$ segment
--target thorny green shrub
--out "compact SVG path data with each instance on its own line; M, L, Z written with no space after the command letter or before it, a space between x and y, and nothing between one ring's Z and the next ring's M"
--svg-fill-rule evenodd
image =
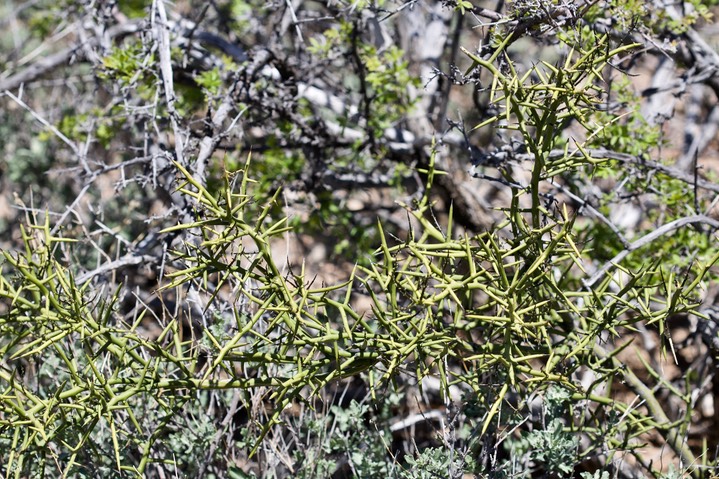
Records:
M191 240L175 246L161 285L165 291L194 291L204 301L201 321L188 327L177 314L155 318L161 332L151 337L142 326L153 313L148 306L132 316L120 315L118 291L78 279L79 267L72 262L76 239L54 230L49 218L29 212L23 232L24 249L4 252L0 284L0 451L5 476L143 477L167 472L248 477L235 455L260 451L288 419L292 405L307 405L331 383L362 374L373 398L404 374L420 385L423 378L438 377L447 402L454 387L464 392L462 456L451 447L427 448L398 467L364 422L369 406L355 403L348 410L331 408L335 434L305 459L316 458L316 475L331 473L335 454L349 462L354 477L417 477L461 473L517 475L522 467L566 477L586 458L625 451L642 460L636 439L656 431L697 476L699 461L680 435L691 419L692 397L681 391L672 391L686 409L678 419L665 416L655 394L617 358L621 350L605 348L625 331L650 325L663 333L669 315L694 311L698 289L717 257L701 250L689 271L655 262L632 268L617 263L598 270L588 247L578 241L577 216L543 193L542 186L565 174L606 165L611 159L592 154L587 140L568 141L555 135L555 125L573 120L591 134L597 105L602 101L601 71L633 45L613 47L609 39L594 33L592 45L568 50L560 64L539 63L521 75L503 55L508 36L488 60L463 50L473 65L467 73L480 69L491 75L490 100L499 112L476 127L496 127L515 137L532 157L529 183L516 183L509 168L499 169L512 194L505 221L475 237L455 233L451 217L441 225L432 214L431 191L439 173L430 161L423 196L404 207L416 225L403 239L390 236L378 222L381 242L370 265L358 266L344 284L318 285L302 271L282 270L270 246L291 229L287 218L277 213L279 192L271 198L252 195L249 160L243 169L222 178L223 184L210 190L177 161L178 191L194 206L194 217L163 232L186 232ZM395 50L384 53L394 59L387 65L369 49L363 52L373 86L402 65ZM617 376L631 388L645 407L639 408L611 393ZM114 53L116 63L106 67L130 81L124 63L140 61ZM361 314L352 305L357 296L369 296L371 313ZM213 418L217 411L247 414L247 419L233 430L234 415ZM526 451L523 464L501 456L500 451ZM391 92L373 97L378 103L396 101ZM544 407L540 418L533 418L532 407L539 399ZM576 379L581 376L593 378L587 387ZM327 430L326 424L311 429L315 435ZM516 428L531 421L529 432Z
M147 339L137 332L142 316L129 323L117 317L113 292L89 291L89 284L78 284L62 252L72 248L72 241L52 235L49 221L31 224L25 231L26 251L5 252L5 272L1 281L4 368L0 373L4 383L2 425L9 455L5 463L16 474L81 471L99 451L109 453L115 473L144 474L152 464L183 466L169 455L178 427L176 413L203 390L267 388L274 405L257 441L278 422L287 406L312 396L334 380L365 372L372 392L403 369L413 371L416 379L438 374L444 386L459 385L470 388L481 408L476 433L505 435L503 413L511 395L515 410L527 408L527 399L554 384L562 384L576 401L625 415L622 421L601 426L589 447L576 453L577 460L607 440L616 449L625 439L653 428L668 428L659 419L573 383L572 374L582 368L594 369L600 381L618 373L613 357L592 346L598 336L638 322L662 323L671 312L691 310L692 291L702 278L701 272L683 286L655 265L638 272L626 271L623 280L607 275L587 289L580 282L584 254L573 241L573 220L565 211L555 218L538 202L526 220L519 207L519 191L504 225L476 237L453 237L451 224L442 229L428 218L429 198L408 209L422 228L401 242L384 241L372 266L359 269L345 285L313 286L301 272L285 274L279 269L269 249L270 239L287 231L286 218L271 219L269 202L258 217L246 217L248 177L241 173L227 181L222 197L213 196L177 163L183 177L178 191L194 199L203 219L171 228L195 230L199 241L175 252L178 268L168 274L167 290L188 284L207 292L207 279L215 278L215 296L227 285L233 292L233 310L217 313L226 323L224 331L203 327L201 348L182 331L179 319L169 319L158 339ZM544 455L542 447L562 436L560 422L550 421L543 435L535 434L527 439L536 461L566 473L569 458ZM349 303L358 289L372 298L372 315L360 316ZM504 85L509 107L520 113L535 102L512 103L524 87L513 81L511 90ZM54 357L56 380L49 383L29 370L42 367ZM147 425L146 397L156 399L154 428ZM112 442L99 445L92 437L104 429ZM606 61L603 54L583 54L580 61ZM537 160L536 179L546 175L547 165ZM541 158L542 144L529 146ZM429 170L428 191L436 173ZM678 439L670 444L685 453ZM570 168L556 161L550 168ZM563 111L560 104L546 116ZM543 93L536 85L528 91Z

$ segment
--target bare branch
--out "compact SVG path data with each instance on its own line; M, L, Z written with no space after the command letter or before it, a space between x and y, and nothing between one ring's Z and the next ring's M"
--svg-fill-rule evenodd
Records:
M706 224L710 226L715 230L719 229L719 221L713 219L704 215L696 215L678 219L663 225L634 242L602 266L589 280L585 280L584 284L586 288L591 288L610 271L618 266L624 258L632 252L649 244L665 235L669 234L684 226L692 224Z
M31 82L50 72L56 68L67 65L73 57L82 50L83 46L82 41L59 52L39 60L21 71L4 79L0 79L0 92L14 89L25 83ZM107 30L106 35L110 38L116 38L139 31L141 24L139 21L134 21L115 26ZM88 41L91 47L98 45L100 40L96 37L91 37Z
M158 263L158 259L156 257L149 255L140 255L128 254L116 260L105 264L91 271L85 273L75 278L75 284L79 286L84 284L96 276L108 273L115 270L125 267L143 264L149 265Z

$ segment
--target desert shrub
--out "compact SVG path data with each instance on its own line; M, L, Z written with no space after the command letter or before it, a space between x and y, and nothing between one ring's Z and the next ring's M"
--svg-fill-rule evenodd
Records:
M715 283L717 258L712 177L699 171L697 148L692 172L665 163L661 153L676 140L640 107L663 88L677 92L695 83L713 89L714 58L694 29L709 19L709 7L697 3L682 12L645 2L572 3L516 1L497 11L465 1L434 4L377 2L268 5L236 1L171 8L162 2L90 5L68 0L60 23L45 14L45 2L29 2L7 12L9 24L54 51L35 64L20 41L3 61L11 70L0 78L3 103L36 121L26 130L8 114L2 170L5 189L32 188L32 195L15 192L16 215L7 214L0 285L0 462L7 477L426 477L628 477L633 475L709 477L717 461L713 436L698 442L694 429L712 424L705 411L713 393L717 332L706 292ZM632 69L656 52L689 69L671 85L635 94ZM332 247L313 265L292 251L306 238ZM648 444L663 452L666 462L649 459ZM71 93L77 100L68 105L57 97Z

